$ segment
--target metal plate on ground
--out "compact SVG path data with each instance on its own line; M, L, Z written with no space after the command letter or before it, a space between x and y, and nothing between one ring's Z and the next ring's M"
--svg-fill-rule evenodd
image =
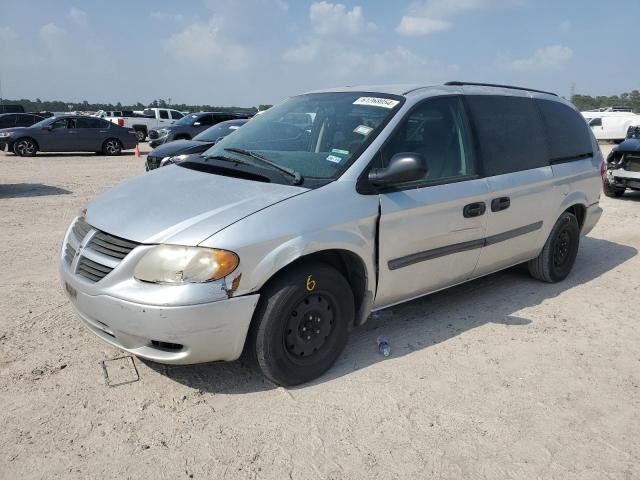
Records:
M101 363L106 386L113 387L132 383L139 380L139 375L132 356L124 356L108 360L103 360Z

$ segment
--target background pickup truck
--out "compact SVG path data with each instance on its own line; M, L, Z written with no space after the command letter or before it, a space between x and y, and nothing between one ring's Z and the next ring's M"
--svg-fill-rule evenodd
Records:
M99 111L94 115L123 127L135 130L138 141L141 142L147 138L148 132L152 129L170 125L184 116L182 113L176 110L163 108L147 108L141 114L130 111Z

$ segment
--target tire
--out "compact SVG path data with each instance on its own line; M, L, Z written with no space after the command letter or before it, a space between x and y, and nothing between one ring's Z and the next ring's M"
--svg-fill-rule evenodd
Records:
M350 326L354 324L355 312L353 293L347 280L333 267L320 263L308 263L286 270L269 283L263 291L255 314L245 350L249 359L254 361L266 378L279 385L292 386L317 378L329 369L342 352L347 342Z
M137 141L140 143L140 142L144 142L146 139L147 135L145 131L141 129L135 129Z
M622 196L624 194L625 190L624 188L615 187L610 184L606 179L603 183L603 193L608 197L614 198L618 198Z
M31 157L35 156L38 150L38 146L36 142L31 138L25 137L26 138L21 138L15 141L13 145L13 149L15 154L22 157Z
M578 222L576 218L572 213L564 212L557 221L552 230L545 244L541 253L535 258L528 262L528 267L530 275L539 280L551 283L559 282L567 277L571 270L578 252L580 236L580 230Z
M123 146L120 140L114 138L106 139L103 145L102 152L106 155L119 155L122 151Z

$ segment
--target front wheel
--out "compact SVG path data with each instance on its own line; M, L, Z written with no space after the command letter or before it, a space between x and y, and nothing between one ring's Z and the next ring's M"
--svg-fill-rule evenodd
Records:
M145 141L146 137L146 134L144 130L138 129L136 131L135 129L137 141L140 143Z
M121 153L123 146L121 142L117 139L109 139L104 142L103 147L103 153L106 155L117 155Z
M580 228L577 219L572 213L564 212L557 221L552 230L539 256L533 259L528 262L528 268L531 276L539 280L551 283L559 282L567 277L571 270L576 258L579 246L580 232Z
M33 139L27 138L23 138L16 141L13 146L14 153L19 156L24 157L30 157L35 156L38 149L37 145Z
M354 300L351 288L344 276L331 266L320 263L311 263L292 268L280 275L264 289L255 316L247 346L250 356L254 358L263 374L273 382L282 385L295 385L315 379L329 369L342 352L347 342L349 326L353 324L355 316Z

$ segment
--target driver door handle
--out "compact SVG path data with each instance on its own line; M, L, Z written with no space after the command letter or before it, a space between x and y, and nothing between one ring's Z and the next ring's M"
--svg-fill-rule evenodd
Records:
M466 218L478 217L484 214L486 210L486 204L483 202L476 202L466 205L463 209L463 216Z

